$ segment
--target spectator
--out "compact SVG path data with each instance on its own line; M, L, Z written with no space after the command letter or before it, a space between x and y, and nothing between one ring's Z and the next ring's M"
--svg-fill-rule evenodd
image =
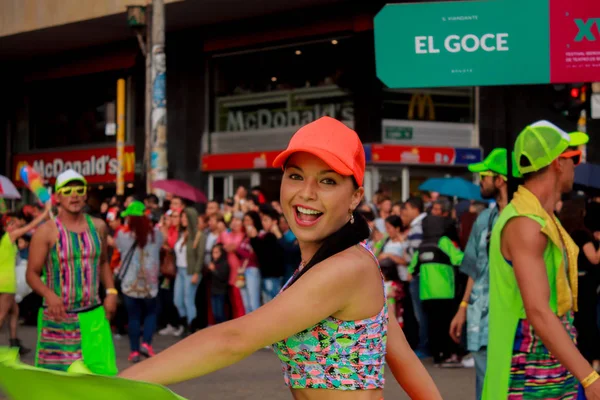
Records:
M127 219L128 231L120 230L115 238L116 245L124 259L120 271L122 292L127 310L130 345L129 361L135 363L140 361L140 354L150 358L155 355L152 345L152 339L156 329L158 306L158 279L160 267L160 249L163 243L163 234L157 228L153 228L150 221L145 215L145 206L140 201L133 201L121 215ZM141 326L143 325L143 341L140 347Z
M386 228L385 227L385 219L391 215L392 207L392 202L390 198L386 196L379 196L379 203L377 204L379 216L375 221L375 225L380 232L385 232Z
M128 195L124 202L123 206L126 208L133 202L136 201L135 197L130 195L129 197Z
M125 226L122 222L122 218L119 214L119 208L115 207L110 207L106 214L106 221L109 229L107 239L108 249L108 256L111 269L113 272L117 271L121 264L121 255L117 247L114 239L121 230L127 231ZM118 293L119 299L115 316L111 322L118 335L122 335L126 334L127 311L125 307L123 293ZM120 282L116 282L116 286L120 287Z
M271 205L279 214L283 214L283 211L281 205L278 201L273 201L272 200Z
M284 267L285 262L284 255L284 251L279 241L283 236L278 226L279 215L274 209L267 205L262 205L260 214L263 230L259 232L249 229L248 234L252 247L257 257L262 279L262 292L265 303L273 299L279 292L283 283Z
M248 194L246 188L243 186L239 186L233 199L233 212L235 216L242 218L244 213L247 211L247 205L246 203Z
M401 216L402 204L402 202L396 202L392 207L391 215Z
M225 200L223 207L223 218L225 223L228 224L230 223L233 216L234 210L234 200L231 198L229 198Z
M363 204L364 208L359 211L362 216L364 217L368 224L371 232L370 236L367 240L367 244L369 248L373 251L376 257L381 248L377 248L377 244L384 238L384 234L377 229L375 225L375 215L367 204Z
M209 264L208 268L212 275L211 284L211 305L215 323L218 324L226 320L225 311L225 306L227 294L230 271L230 267L227 261L227 257L222 245L218 244L212 248L211 255L211 261Z
M424 211L424 205L423 200L419 197L411 197L403 204L401 217L404 225L408 227L407 240L407 262L411 261L414 254L418 249L421 244L423 238L422 221L427 215ZM427 318L423 311L420 299L420 294L419 277L412 278L409 274L410 286L410 293L414 311L419 327L419 344L415 353L421 358L429 357L428 342Z
M222 244L227 254L227 258L230 268L229 287L230 293L231 315L233 319L244 315L246 311L245 307L246 303L242 299L244 294L245 282L245 275L246 271L244 267L252 264L257 270L256 260L248 241L246 241L246 234L241 219L233 217L231 221L231 230L223 230L219 236L218 243ZM238 282L238 273L243 273L244 278L244 282ZM217 224L221 230L224 223L220 220Z
M176 211L177 210L181 211L182 209L183 211L184 205L183 200L179 197L173 197L170 201L170 210Z
M237 251L242 260L242 268L244 272L245 286L241 291L247 314L259 308L261 304L261 291L262 283L258 260L250 241L251 234L257 233L262 231L262 225L259 214L253 211L249 211L244 217L243 224L245 231L245 238L240 244Z
M266 203L266 199L263 193L261 188L258 186L254 186L256 187L252 187L251 190L252 195L256 198L258 206Z
M446 198L440 198L434 202L433 202L431 210L431 215L441 217L449 217L451 213L452 209L452 205L450 201Z
M181 228L179 237L174 247L177 270L177 275L175 279L174 298L175 306L177 307L181 320L180 324L184 326L184 334L193 332L193 328L192 323L196 317L197 313L195 302L196 293L201 277L201 272L204 261L205 242L202 238L203 232L198 232L197 220L198 221L197 211L191 207L187 207L181 217Z
M287 282L291 277L296 269L299 267L301 260L300 250L297 239L291 230L287 221L283 215L280 215L279 220L279 228L282 233L282 237L279 239L279 243L284 251L284 272L283 283Z
M100 217L101 219L105 219L106 217L106 215L109 209L109 205L107 201L103 201L100 206Z
M453 221L448 217L440 217L431 215L422 220L423 239L420 245L413 255L409 270L415 280L420 278L420 290L418 296L427 315L429 341L433 355L434 364L444 367L461 367L462 363L458 359L458 345L450 338L450 327L455 308L455 295L456 267L460 266L464 255L454 244L448 234L453 232Z
M159 222L162 215L162 211L159 205L159 200L157 196L153 194L149 194L144 201L146 207L149 212L150 218L154 225Z
M218 215L220 211L220 207L218 202L214 200L210 200L207 204L206 209L206 216L209 217L216 216Z
M397 269L400 280L405 282L408 278L406 254L407 246L406 237L400 217L394 216L389 216L385 222L387 238L383 240L382 248L381 252L378 256L379 261L383 262L385 259L388 264L393 264Z

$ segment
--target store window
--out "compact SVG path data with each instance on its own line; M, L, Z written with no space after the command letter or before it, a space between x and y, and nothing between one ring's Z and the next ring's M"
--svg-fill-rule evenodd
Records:
M30 137L29 145L31 149L43 149L114 142L116 86L117 79L124 76L115 73L100 73L89 75L40 81L31 84L29 92L29 115Z
M353 52L351 38L332 38L321 41L253 51L239 54L214 56L212 60L213 72L214 113L211 125L212 132L244 132L274 129L285 129L300 126L326 115L352 124L354 117L354 108L349 89L350 80L349 73Z

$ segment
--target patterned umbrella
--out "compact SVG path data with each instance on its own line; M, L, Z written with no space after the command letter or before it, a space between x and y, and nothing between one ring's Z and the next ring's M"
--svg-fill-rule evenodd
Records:
M0 198L11 199L21 199L21 196L18 191L14 185L7 177L0 175Z

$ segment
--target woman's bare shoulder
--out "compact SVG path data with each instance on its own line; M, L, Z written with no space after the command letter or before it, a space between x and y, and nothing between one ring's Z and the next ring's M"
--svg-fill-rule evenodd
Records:
M315 265L315 269L331 271L336 274L342 272L344 276L357 277L364 277L364 275L370 271L377 270L377 265L375 259L369 251L360 245L355 245L330 257Z

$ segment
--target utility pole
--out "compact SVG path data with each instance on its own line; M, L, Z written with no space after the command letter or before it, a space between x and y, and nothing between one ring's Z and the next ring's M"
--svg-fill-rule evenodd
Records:
M152 45L152 6L148 3L145 8L146 10L147 21L146 30L146 42L144 54L145 58L145 117L144 124L145 130L144 153L143 167L146 184L146 193L151 193L152 189L151 184L151 162L150 164L152 145L152 124L151 120L152 100L152 55L151 51Z
M150 160L151 167L149 176L152 182L159 180L166 179L167 175L168 162L167 157L167 124L166 71L165 36L165 9L163 0L153 0L152 19L152 92L151 107L152 111L151 116L151 140L152 148ZM155 190L154 191L161 200L164 196L164 192Z
M145 58L145 125L145 134L143 158L143 168L146 185L146 193L151 193L152 188L151 167L152 137L152 96L153 92L152 85L153 80L152 69L152 11L151 0L146 0L145 6L137 5L131 5L127 6L127 18L128 24L133 30L138 40L141 51Z

